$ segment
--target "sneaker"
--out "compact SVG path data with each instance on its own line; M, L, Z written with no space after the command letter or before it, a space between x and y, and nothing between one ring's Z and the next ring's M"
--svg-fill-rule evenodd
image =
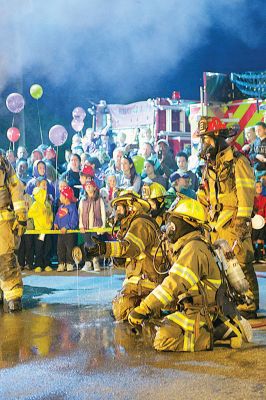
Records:
M266 262L264 259L258 259L257 262L260 263L265 264Z
M71 264L66 264L67 273L68 272L70 272L74 270L74 266Z
M84 267L80 270L84 272L89 272L93 270L92 262L88 261L86 261Z
M94 272L100 272L100 268L99 259L98 257L94 257L93 260L93 266Z
M33 270L38 273L41 272L42 272L42 268L41 267L37 267Z
M50 266L46 266L48 267L45 267L45 271L48 272L54 271L53 270Z
M58 265L57 272L64 272L66 269L66 267L64 263L61 263Z

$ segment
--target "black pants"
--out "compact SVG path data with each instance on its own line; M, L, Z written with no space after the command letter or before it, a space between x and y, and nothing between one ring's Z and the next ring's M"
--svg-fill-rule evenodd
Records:
M51 235L45 235L45 236L44 240L39 240L39 235L33 235L34 237L35 257L35 267L39 267L43 268L50 265L51 243Z
M18 255L18 260L19 264L22 268L26 265L28 265L31 269L33 268L34 256L34 235L22 235L21 240L17 255Z
M76 234L74 233L67 233L69 234L64 234L58 235L57 247L58 263L61 264L59 263L73 264L74 262L73 258L72 257L72 250L73 248L76 244Z

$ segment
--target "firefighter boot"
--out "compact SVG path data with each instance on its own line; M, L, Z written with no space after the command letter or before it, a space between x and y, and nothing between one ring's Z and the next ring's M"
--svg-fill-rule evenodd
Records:
M223 320L219 319L214 322L214 341L219 341L228 342L231 348L237 349L242 347L242 342L251 342L253 337L252 328L248 321L242 317L236 317L233 319L225 319Z

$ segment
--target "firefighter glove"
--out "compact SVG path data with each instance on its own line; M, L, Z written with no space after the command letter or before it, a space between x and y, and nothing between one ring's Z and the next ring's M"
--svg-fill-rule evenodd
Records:
M86 259L88 259L99 256L104 255L105 255L106 251L106 243L102 241L101 241L95 237L91 237L95 244L96 245L87 247L85 245L85 249Z
M133 326L140 325L146 320L148 319L151 313L150 309L148 307L145 303L146 302L142 301L141 304L132 310L129 315L128 318L129 323Z
M12 229L15 234L20 237L25 233L27 226L27 221L24 221L16 219L14 222Z

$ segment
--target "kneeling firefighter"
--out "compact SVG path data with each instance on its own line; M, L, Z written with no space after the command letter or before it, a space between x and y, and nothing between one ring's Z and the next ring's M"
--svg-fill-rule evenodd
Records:
M147 320L158 314L158 310L164 309L171 303L175 303L177 311L168 315L154 327L152 338L154 349L162 351L185 351L189 352L212 349L214 341L224 339L230 340L231 347L240 348L243 339L250 342L252 335L252 330L248 322L240 317L236 308L232 305L228 312L228 316L223 313L223 309L217 305L217 293L221 284L221 275L220 270L215 260L215 254L203 235L203 228L209 229L204 208L198 201L188 198L180 197L172 206L168 213L168 218L166 226L166 232L167 240L173 245L173 258L174 262L167 277L129 314L128 320L133 325L140 325Z
M23 292L23 286L20 269L15 254L15 250L19 245L19 237L26 231L26 208L24 198L24 190L23 185L19 180L11 164L0 154L0 291L3 291L2 298L5 312L21 311L21 300Z
M151 208L149 213L156 221L159 226L161 226L165 222L164 220L166 208L166 202L165 204L166 195L167 193L165 187L160 184L156 182L150 184L144 183L144 184L142 188L142 198L147 201L149 202Z
M119 221L120 225L120 229L117 234L118 241L106 242L97 242L96 246L85 249L87 258L103 255L106 257L112 257L125 259L126 278L123 283L123 288L113 301L113 313L116 321L127 320L129 312L135 308L163 279L165 265L160 246L161 233L158 225L148 214L150 207L149 203L141 198L138 194L125 190L120 193L119 197L115 198L111 204L115 209L115 222Z

